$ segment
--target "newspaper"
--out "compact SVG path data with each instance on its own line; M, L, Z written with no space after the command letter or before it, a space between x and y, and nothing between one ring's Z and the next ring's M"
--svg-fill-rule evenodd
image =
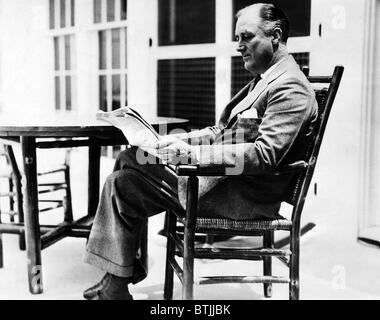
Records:
M152 125L145 120L138 112L130 107L123 107L113 111L105 112L100 110L96 114L96 118L109 123L116 127L122 131L127 140L130 145L138 147L156 156L154 146L160 138L160 136L152 126Z

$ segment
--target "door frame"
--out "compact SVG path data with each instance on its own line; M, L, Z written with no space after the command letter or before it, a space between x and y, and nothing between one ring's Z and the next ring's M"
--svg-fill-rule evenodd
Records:
M371 245L380 246L380 224L374 218L374 214L372 209L373 201L374 200L371 194L371 187L373 184L373 170L371 168L375 150L373 147L376 139L373 135L373 131L375 127L372 120L376 106L375 103L380 101L376 101L374 84L376 78L380 78L380 71L376 71L375 67L380 65L380 58L376 56L376 51L380 51L380 46L376 47L376 38L380 38L380 34L377 27L380 23L380 0L369 0L365 2L365 27L363 43L363 61L362 88L361 115L360 130L361 134L360 139L359 166L359 179L358 192L359 196L358 209L358 240Z

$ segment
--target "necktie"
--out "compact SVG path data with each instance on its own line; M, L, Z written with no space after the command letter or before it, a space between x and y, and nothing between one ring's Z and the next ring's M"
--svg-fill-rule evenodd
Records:
M257 84L262 78L260 74L256 76L250 87L248 92L250 92L254 89Z

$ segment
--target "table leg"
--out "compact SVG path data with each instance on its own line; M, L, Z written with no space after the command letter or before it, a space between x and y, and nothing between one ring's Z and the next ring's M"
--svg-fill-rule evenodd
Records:
M24 175L24 209L26 245L28 264L28 271L29 289L32 294L38 294L43 292L42 275L41 250L41 241L39 225L38 191L37 176L37 164L35 138L33 137L21 137L21 141Z
M95 216L98 204L99 198L99 193L100 187L99 189L100 179L100 166L101 146L97 144L95 139L91 139L89 146L89 156L88 179L88 215Z

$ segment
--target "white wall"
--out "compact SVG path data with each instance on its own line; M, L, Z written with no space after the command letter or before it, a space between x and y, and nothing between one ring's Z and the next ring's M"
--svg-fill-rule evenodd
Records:
M31 112L35 110L42 112L53 108L53 83L50 77L53 64L52 43L47 35L48 25L48 18L47 1L43 0L0 0L0 21L1 35L0 39L1 57L2 112Z
M359 160L362 88L362 72L364 52L363 46L365 9L364 1L350 0L312 0L312 32L314 40L312 44L310 74L331 74L334 66L339 64L345 67L343 78L330 117L321 149L314 180L318 183L318 197L309 197L314 219L332 219L331 215L336 215L347 222L351 229L347 231L354 240L357 226L359 183ZM322 37L318 36L318 25L322 23Z
M360 232L361 236L368 237L380 241L380 183L380 150L379 146L380 134L380 113L379 109L380 99L379 87L380 89L380 28L380 0L366 0L366 28L364 36L366 51L363 68L363 87L362 112L362 134L359 165L361 194L360 192Z
M148 116L154 116L157 114L156 99L156 93L151 91L156 87L154 82L156 81L156 68L155 61L150 53L152 49L149 45L149 37L155 42L156 19L157 11L155 1L147 0L141 0L137 1L128 1L128 17L127 15L128 24L128 102L130 106L136 105L143 115Z
M75 52L76 56L77 92L77 110L79 114L88 114L96 111L99 103L98 94L98 77L97 73L98 63L98 58L97 31L90 28L93 23L93 0L76 0L75 21L75 27L76 31L75 36Z

